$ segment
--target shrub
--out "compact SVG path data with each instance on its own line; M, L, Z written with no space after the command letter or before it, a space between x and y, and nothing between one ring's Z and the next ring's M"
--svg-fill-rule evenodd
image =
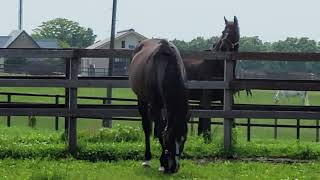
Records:
M115 127L111 128L102 128L97 132L84 131L80 131L78 136L81 140L93 143L100 142L135 142L143 140L143 132L141 129L132 127L130 126L126 126L116 125Z

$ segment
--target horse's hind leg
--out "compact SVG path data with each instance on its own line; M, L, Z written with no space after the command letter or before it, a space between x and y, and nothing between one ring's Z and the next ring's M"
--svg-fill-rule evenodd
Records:
M148 116L148 103L143 101L139 99L138 102L138 108L142 118L142 126L144 131L145 137L145 154L144 163L143 161L142 165L148 167L150 166L150 161L152 157L150 147L150 143L151 125L151 121Z
M159 105L155 104L154 103L151 107L151 114L154 121L155 122L154 127L154 136L158 138L160 143L162 147L162 153L160 157L160 164L159 171L163 172L164 170L164 163L165 159L164 154L163 148L164 150L164 144L162 136L162 132L164 129L166 125L163 120L162 117L161 111L161 107Z

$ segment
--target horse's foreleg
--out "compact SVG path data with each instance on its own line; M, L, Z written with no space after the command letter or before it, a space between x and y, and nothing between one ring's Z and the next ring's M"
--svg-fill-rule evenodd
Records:
M148 116L148 103L144 102L140 100L138 100L138 105L139 111L141 115L142 119L142 126L144 131L145 137L145 154L144 163L143 161L142 165L148 167L150 166L150 161L152 157L150 147L150 142L151 126L151 122Z
M210 141L211 139L211 119L209 118L199 118L198 131L198 135L203 135L205 141ZM208 90L203 90L203 93L200 100L200 106L205 109L209 109L211 101L210 98L211 92Z

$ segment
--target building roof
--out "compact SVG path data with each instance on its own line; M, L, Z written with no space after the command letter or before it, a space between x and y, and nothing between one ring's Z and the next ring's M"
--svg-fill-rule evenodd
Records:
M6 44L8 41L10 37L8 36L0 36L0 48L3 48Z
M134 34L144 39L146 39L148 38L138 33L133 29L128 29L126 30L120 31L119 30L115 36L115 40L122 38L131 34ZM110 38L105 39L100 41L98 41L90 46L89 46L85 49L95 49L108 44L110 43Z
M37 46L40 48L58 48L58 41L53 39L49 39L37 40L36 41L27 33L23 30L14 30L7 36L0 36L0 48L9 48L12 43L23 33L27 35L35 44Z
M40 40L36 40L37 44L42 48L58 48L58 41L55 39L42 39Z

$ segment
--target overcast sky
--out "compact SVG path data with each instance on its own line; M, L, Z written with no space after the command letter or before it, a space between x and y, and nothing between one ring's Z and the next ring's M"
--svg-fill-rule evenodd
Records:
M223 15L232 20L234 15L238 16L241 36L258 36L264 41L273 41L282 40L289 36L292 37L308 37L315 40L320 41L320 0L218 0L118 0L117 22L116 31L133 28L138 32L148 37L160 37L170 39L190 40L198 36L208 37L220 35L224 26ZM60 17L79 22L81 26L89 27L93 29L94 33L98 35L97 40L106 38L110 36L111 17L112 9L112 0L24 0L24 29L31 34L33 29L40 25L41 22ZM18 0L0 0L0 18L1 22L0 31L0 35L5 35L9 34L11 30L17 29L18 19Z

